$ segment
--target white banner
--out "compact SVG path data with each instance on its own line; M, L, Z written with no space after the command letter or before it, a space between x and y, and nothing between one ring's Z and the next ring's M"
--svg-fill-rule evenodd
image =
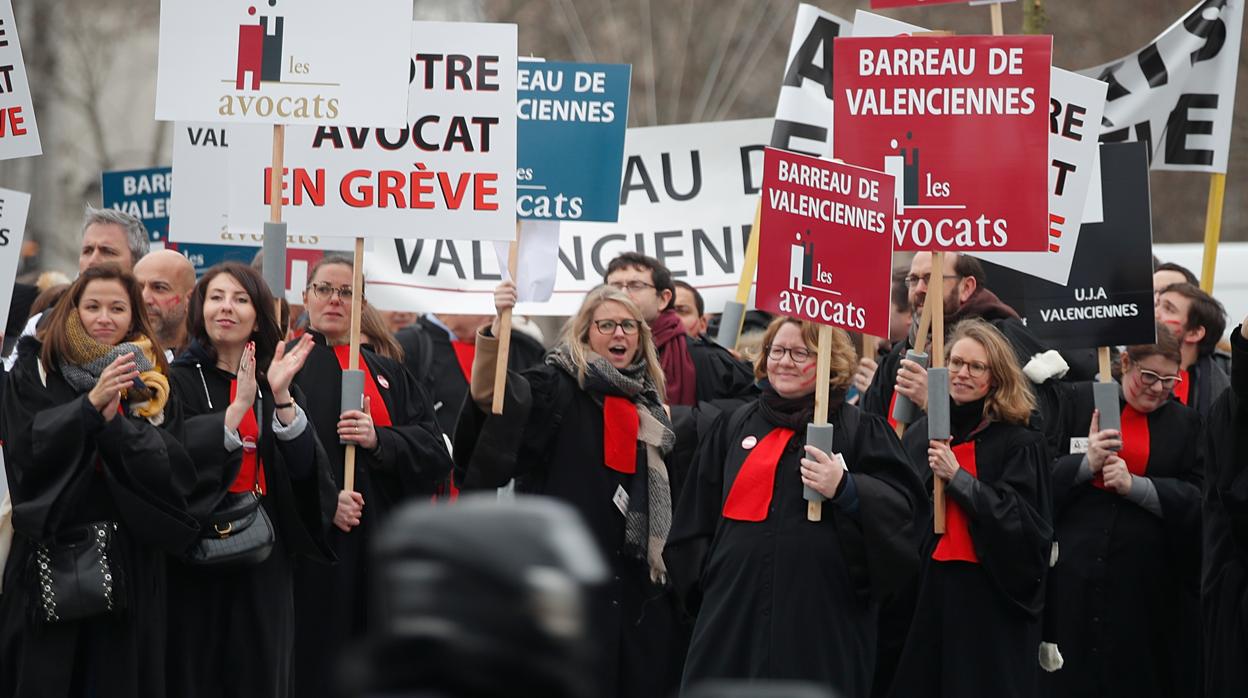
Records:
M715 312L734 297L761 185L762 152L771 131L771 118L628 129L626 143L619 223L561 223L556 283L549 303L518 304L517 313L532 315L570 315L578 309L587 291L602 283L607 264L620 252L639 251L657 258L670 268L675 278L689 282L702 292L708 309ZM402 240L378 244L365 263L369 301L381 309L476 314L493 314L492 291L501 278L493 247L476 241Z
M179 243L261 246L263 242L262 226L253 226L244 232L230 226L228 214L229 145L236 130L247 131L255 130L272 134L266 127L242 126L227 127L221 124L200 122L180 122L175 124L172 162L174 174L169 206L169 241ZM354 250L353 238L325 236L303 233L293 226L288 226L288 247L296 249L337 250Z
M778 102L770 146L827 158L831 152L831 130L833 119L832 44L835 37L852 35L852 23L807 4L799 4Z
M1225 173L1227 168L1243 22L1243 0L1204 0L1143 49L1114 62L1079 72L1108 83L1108 101L1101 133L1102 142L1143 141L1149 144L1153 169Z
M30 198L30 194L6 189L0 189L0 288L5 289L0 295L0 317L7 319L17 270L20 262Z
M412 11L411 0L356 0L346 3L335 0L161 0L156 109L156 119L170 121L211 121L232 123L374 125L399 127L406 122Z
M973 253L976 257L1062 285L1067 284L1081 225L1087 211L1099 216L1100 204L1097 133L1105 105L1106 85L1058 68L1052 68L1050 96L1049 186L1050 247L1046 252ZM923 27L859 10L855 15L854 36L887 36L926 31ZM1095 195L1099 201L1088 206L1089 191L1093 189L1093 175L1096 179Z
M286 130L283 217L301 235L392 238L439 237L452 239L509 240L515 237L517 25L446 22L410 22L414 72L409 94L410 126L383 129L360 126L291 127ZM268 218L270 130L251 127L231 130L229 218L234 233L257 233Z
M11 0L0 0L0 160L38 155L42 153L27 73L24 64ZM11 288L11 280L6 288Z

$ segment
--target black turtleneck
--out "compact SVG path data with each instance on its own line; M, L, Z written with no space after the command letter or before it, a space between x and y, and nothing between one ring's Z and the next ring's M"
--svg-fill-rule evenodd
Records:
M984 398L960 405L950 397L950 432L953 437L954 441L960 442L965 441L970 434L984 421Z

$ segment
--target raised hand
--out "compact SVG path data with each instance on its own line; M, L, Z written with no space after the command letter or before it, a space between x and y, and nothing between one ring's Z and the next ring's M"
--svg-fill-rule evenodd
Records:
M106 421L111 421L118 411L122 391L130 387L139 376L133 353L128 353L117 358L103 370L96 384L88 394L88 399L95 408L101 412Z

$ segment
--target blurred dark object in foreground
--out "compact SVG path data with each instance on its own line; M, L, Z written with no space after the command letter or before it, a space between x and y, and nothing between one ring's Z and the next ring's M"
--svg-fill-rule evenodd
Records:
M683 698L837 698L837 694L828 688L807 682L795 681L738 681L718 680L700 683L684 693Z

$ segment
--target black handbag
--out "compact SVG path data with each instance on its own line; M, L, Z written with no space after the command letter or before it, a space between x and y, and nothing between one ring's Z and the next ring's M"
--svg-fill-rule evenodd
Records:
M34 559L35 604L31 605L37 619L46 623L64 623L110 614L119 614L125 606L124 566L117 552L117 523L106 521L83 525L58 534L48 541L36 544Z
M252 489L245 492L228 492L214 509L207 523L201 530L201 538L187 551L186 560L191 565L209 567L250 566L260 564L269 557L275 542L274 528L269 517L262 504L259 483L259 465L257 465Z

